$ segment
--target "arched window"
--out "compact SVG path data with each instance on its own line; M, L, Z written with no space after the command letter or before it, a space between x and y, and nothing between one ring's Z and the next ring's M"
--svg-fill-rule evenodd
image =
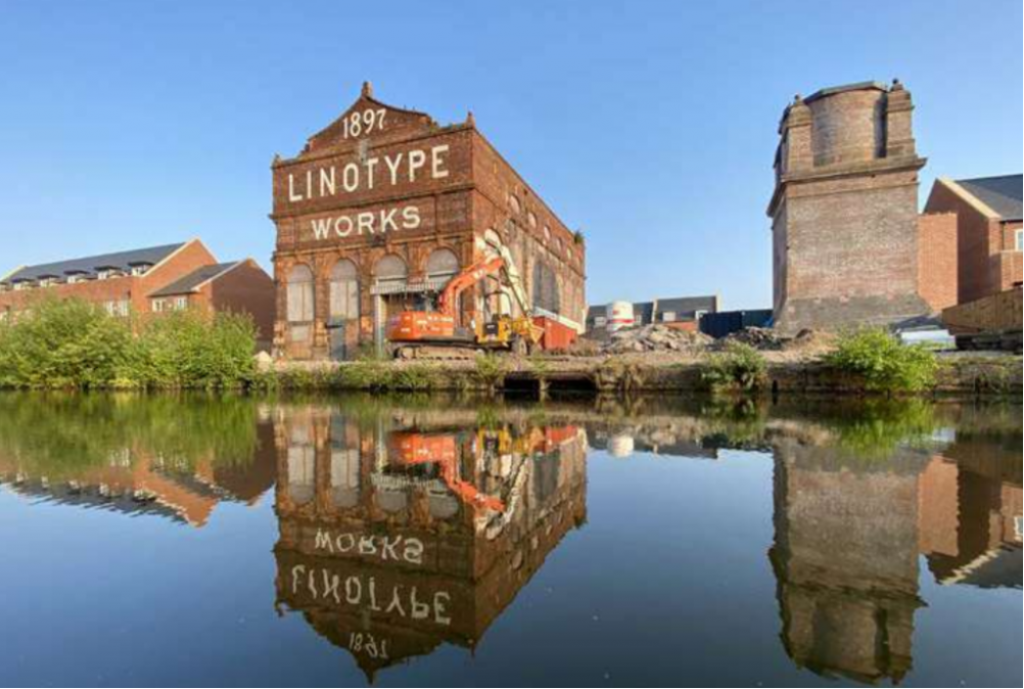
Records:
M498 254L496 247L502 246L502 241L498 233L494 229L489 229L485 231L483 238L485 247L485 253L489 256L497 256Z
M436 280L450 278L457 274L460 269L459 260L455 253L450 250L441 248L432 252L428 258L426 269L426 275L429 280Z
M290 323L308 323L314 321L314 283L312 270L304 265L297 265L289 272L287 280L287 318Z
M330 315L332 320L354 320L359 318L360 310L360 293L357 267L352 261L344 259L337 262L331 271L330 286Z
M557 314L561 312L561 302L559 293L557 276L554 270L546 263L539 260L534 266L533 275L533 302L534 306Z
M375 277L378 283L383 283L404 282L407 278L407 268L405 262L399 257L392 255L388 255L379 260L375 268Z

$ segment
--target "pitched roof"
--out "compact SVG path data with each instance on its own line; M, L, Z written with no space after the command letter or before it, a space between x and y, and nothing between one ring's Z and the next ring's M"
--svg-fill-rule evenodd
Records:
M135 250L76 259L22 268L5 277L3 283L10 283L23 280L36 280L47 277L63 277L69 274L82 274L91 275L103 269L115 269L127 272L135 265L157 265L186 244L184 243Z
M968 193L972 195L993 211L1002 221L1007 222L1021 221L1024 216L1022 212L1022 187L1024 175L1011 175L1006 176L983 178L968 180L958 180L957 184Z
M155 298L184 295L191 293L203 284L219 277L239 265L240 261L204 266L172 283L150 294L149 298Z

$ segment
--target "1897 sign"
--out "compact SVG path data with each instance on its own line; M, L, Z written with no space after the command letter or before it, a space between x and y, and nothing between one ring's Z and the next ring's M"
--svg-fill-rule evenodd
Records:
M346 116L342 122L342 139L356 138L384 129L387 112L385 108L368 108L361 111L355 111Z

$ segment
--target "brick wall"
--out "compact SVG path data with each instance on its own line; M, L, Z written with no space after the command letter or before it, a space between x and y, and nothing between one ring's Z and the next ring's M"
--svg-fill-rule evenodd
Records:
M939 180L935 185L926 206L926 213L951 213L957 217L958 274L958 303L968 303L1011 288L1021 280L1021 254L1015 251L1015 231L1021 228L1021 223L1004 223L990 216Z
M270 352L276 317L276 287L272 278L252 260L248 260L214 280L203 286L198 297L200 302L217 312L227 312L251 315L257 330L258 349Z
M926 214L919 218L919 292L936 314L944 309L957 304L959 291L958 271L957 220L956 214Z
M1022 228L1022 222L1002 223L1003 264L1000 274L999 288L1002 292L1022 282L1022 253L1017 250L1016 237Z
M536 301L534 274L539 274L542 295L561 312L581 321L585 307L583 250L572 234L478 132L471 117L465 123L439 128L427 115L387 107L365 94L336 122L312 139L304 152L292 160L274 162L274 220L277 227L277 248L274 259L277 292L275 340L278 354L295 359L325 359L342 342L349 351L372 340L388 313L404 309L423 309L426 295L414 294L427 277L427 267L434 252L451 251L463 270L481 258L475 242L491 231L510 247L530 298ZM359 317L342 321L331 316L331 275L340 261L351 261L357 274ZM288 279L297 266L309 267L314 276L314 321L307 323L288 323ZM398 258L406 266L408 293L379 298L374 292L380 262L386 257ZM370 134L347 137L343 122L371 107L384 113L385 127ZM470 289L460 298L462 326L483 316L483 289ZM415 207L415 223L401 224L402 211ZM398 208L396 220L383 231L383 217ZM411 175L409 165L412 155L419 155L421 164Z
M890 88L869 84L819 92L805 101L798 98L784 113L776 162L776 188L768 212L773 221L773 257L776 328L791 334L805 328L829 329L859 324L883 324L923 315L933 311L919 293L918 173L925 161L916 155L910 119L912 108L909 93L896 83Z

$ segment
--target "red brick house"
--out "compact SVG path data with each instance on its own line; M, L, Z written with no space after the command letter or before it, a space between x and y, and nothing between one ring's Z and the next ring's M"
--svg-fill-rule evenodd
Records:
M957 181L942 178L935 183L926 207L927 214L951 214L957 217L956 243L957 249L957 265L956 276L958 303L966 303L1007 290L1022 281L1022 250L1024 243L1024 231L1022 227L1022 175L1014 175Z
M275 290L272 279L251 260L221 265L199 239L194 239L187 242L19 268L0 278L0 321L16 318L18 313L31 308L34 302L47 296L63 299L75 298L102 305L111 315L150 314L172 309L194 306L251 314L260 330L260 338L269 341L273 332Z
M149 295L150 312L157 313L186 309L198 309L219 312L247 313L251 315L257 328L260 351L269 351L273 337L275 316L276 288L273 280L252 258L237 262L205 266Z

